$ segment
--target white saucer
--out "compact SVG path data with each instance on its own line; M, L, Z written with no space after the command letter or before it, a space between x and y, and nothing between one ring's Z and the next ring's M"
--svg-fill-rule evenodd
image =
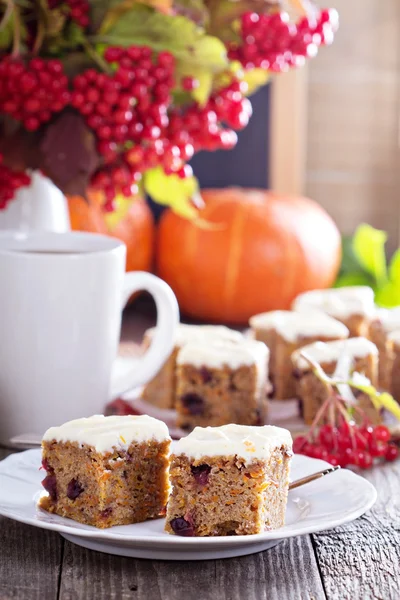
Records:
M286 525L280 529L250 536L231 536L212 538L184 538L167 534L163 532L164 520L160 519L138 524L101 530L50 514L38 509L36 504L42 492L40 483L44 476L39 469L41 462L41 451L37 449L11 455L0 463L0 515L34 526L57 531L67 539L86 548L117 555L142 558L172 560L200 560L235 557L255 553L273 547L282 539L333 528L358 518L374 504L377 494L371 483L351 471L343 469L290 492L286 517ZM291 477L294 480L325 468L328 463L303 456L293 457Z

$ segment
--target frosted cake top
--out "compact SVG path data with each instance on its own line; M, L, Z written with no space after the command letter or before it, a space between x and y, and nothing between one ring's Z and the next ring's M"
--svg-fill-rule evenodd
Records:
M299 350L295 351L292 356L292 361L295 366L300 369L307 369L311 366L301 355L302 352L319 364L329 363L338 361L341 355L346 354L352 360L365 357L369 355L377 355L378 351L377 346L367 339L362 337L326 342L318 342L305 346Z
M374 295L372 288L365 286L351 286L340 288L310 291L299 295L294 301L292 306L293 310L299 311L312 310L320 310L334 317L341 318L348 318L354 315L360 315L368 317L373 316L375 312Z
M286 340L290 342L295 342L300 338L305 336L314 337L320 336L329 337L346 338L349 334L347 327L342 323L327 315L322 312L314 311L305 312L283 311L273 311L259 314L251 317L250 324L252 328L270 329L274 329Z
M183 454L197 461L204 457L219 456L239 456L249 463L259 459L267 459L274 450L283 446L292 447L292 439L289 431L282 428L268 425L259 427L230 424L219 427L197 427L187 436L175 443L173 451L175 455Z
M170 439L168 428L165 423L154 418L144 415L111 416L95 415L88 418L83 418L70 421L58 427L52 427L46 431L42 441L73 442L94 447L97 452L104 453L117 449L127 449L133 441L139 443L152 440L160 442Z
M224 326L202 325L195 325L179 324L175 331L175 344L181 346L190 342L199 342L212 339L220 339L235 342L239 342L243 339L243 335L238 331L229 328ZM154 334L155 328L151 328L147 330L146 335L152 337Z
M234 369L244 365L250 365L262 363L266 364L269 356L269 350L263 342L252 340L244 339L239 343L234 343L224 340L214 340L207 342L199 343L195 342L184 345L178 353L177 360L177 364L190 364L196 367L208 366L216 368L220 368L226 365Z
M386 333L393 332L400 329L400 307L396 307L391 309L378 309L376 316L377 320L381 323Z

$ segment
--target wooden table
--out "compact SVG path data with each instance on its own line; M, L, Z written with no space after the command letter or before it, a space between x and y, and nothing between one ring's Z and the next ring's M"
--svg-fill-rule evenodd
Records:
M318 600L327 598L341 600L398 600L400 596L400 461L375 468L365 475L376 486L379 495L377 503L368 513L354 522L331 531L285 540L273 549L257 554L234 559L188 562L174 562L121 558L83 549L65 540L56 533L31 527L0 517L0 600L57 600L126 600ZM129 317L125 323L123 339L136 338L137 326ZM0 448L0 459L6 457L11 451ZM141 319L140 334L149 323Z

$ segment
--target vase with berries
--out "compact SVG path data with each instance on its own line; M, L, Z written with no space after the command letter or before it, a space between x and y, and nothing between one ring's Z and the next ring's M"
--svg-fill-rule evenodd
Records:
M290 0L287 13L279 0L0 0L0 209L6 209L22 188L30 188L33 173L46 177L66 195L87 197L94 193L104 212L125 215L127 204L148 194L158 203L170 206L184 217L196 219L199 198L197 181L188 162L200 150L232 149L237 141L237 131L246 127L252 112L249 96L273 74L300 67L323 46L331 43L338 25L336 10L320 10L307 0Z

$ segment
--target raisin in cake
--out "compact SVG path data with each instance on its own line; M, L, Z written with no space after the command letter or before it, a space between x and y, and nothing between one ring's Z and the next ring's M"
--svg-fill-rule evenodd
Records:
M48 494L40 499L39 506L52 513L100 528L140 522L159 517L164 513L169 493L169 458L170 438L167 426L162 422L147 416L96 416L75 420L58 427L52 427L45 434L42 442L43 460L42 464L47 473L42 483Z
M349 333L347 327L342 323L320 312L310 312L304 313L289 311L273 311L253 316L249 321L255 338L264 342L270 348L270 372L269 377L273 386L272 396L276 399L287 399L295 397L296 385L291 362L291 355L297 349L316 341L327 341L347 338Z
M400 329L400 306L392 309L378 309L375 316L370 325L370 338L378 347L380 357L379 374L379 384L383 389L390 390L391 386L392 372L392 343L390 339L395 332Z
M350 337L368 337L369 331L369 326L371 319L375 313L374 294L373 290L367 286L351 286L340 288L319 290L315 290L303 293L296 298L292 307L294 310L302 312L312 310L319 310L340 321L346 325L350 333Z
M243 535L254 534L284 526L289 482L289 467L292 454L292 439L288 430L272 426L254 427L230 424L222 427L197 428L190 434L176 443L171 464L171 482L173 490L168 504L165 530L169 533L184 536L202 536Z
M175 343L173 351L158 373L144 388L142 395L143 399L154 405L164 409L169 409L175 407L176 395L176 359L179 351L186 343L193 342L203 342L207 340L219 339L234 342L240 342L243 338L241 333L223 326L219 326L205 325L201 326L181 324L177 327L175 334ZM145 349L150 345L154 332L154 328L146 331L143 344Z
M217 426L232 423L247 425L264 424L266 416L266 391L269 351L264 343L245 339L240 343L217 341L201 344L197 342L185 345L179 352L177 358L177 397L176 406L178 427L190 430L197 426Z
M321 366L326 374L333 375L337 369L339 359L344 355L348 356L349 377L354 371L365 377L372 385L376 386L378 378L378 348L370 341L362 337L345 340L326 342L317 342L296 351L292 356L293 365L297 382L297 395L302 403L303 418L307 424L311 424L318 411L329 396L329 389L313 372L310 363L302 356L305 355ZM362 393L353 392L355 396L355 406L361 409L371 422L375 424L381 422L380 414L375 409L368 396ZM354 416L357 421L362 420L361 414L355 411Z

